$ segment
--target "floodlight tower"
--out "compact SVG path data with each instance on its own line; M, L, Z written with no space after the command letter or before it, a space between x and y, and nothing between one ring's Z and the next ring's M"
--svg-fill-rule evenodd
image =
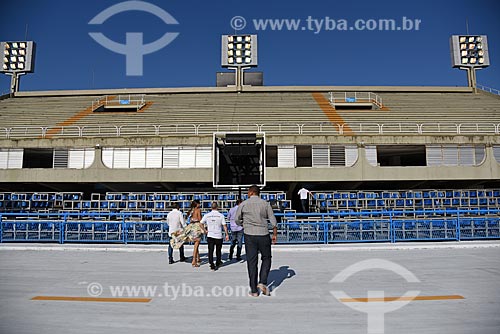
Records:
M450 39L450 43L452 62L452 67L467 70L468 80L468 86L473 88L474 92L477 92L476 70L490 66L487 39L487 35L453 35Z
M11 96L19 90L19 77L27 73L32 73L34 70L34 61L35 43L32 41L14 41L12 42L0 42L0 49L3 53L3 61L2 68L0 68L0 72L11 76L10 92Z
M238 92L242 91L243 81L243 71L248 68L257 66L257 35L222 35L221 62L221 66L226 68L235 70L235 85Z

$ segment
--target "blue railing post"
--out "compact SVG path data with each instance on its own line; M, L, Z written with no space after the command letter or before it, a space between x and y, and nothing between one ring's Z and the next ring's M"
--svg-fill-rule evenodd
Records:
M325 215L326 214L322 213L322 220L323 230L324 244L328 244L328 234L327 223L325 221Z
M127 245L127 232L126 227L127 229L127 223L125 221L125 215L122 215L122 239L125 245L126 243Z
M457 241L460 241L461 239L461 235L460 235L461 230L460 226L461 228L460 214L460 210L457 210L457 220L456 233L456 237Z
M395 234L393 222L393 212L391 211L389 211L389 230L390 241L391 243L395 243Z

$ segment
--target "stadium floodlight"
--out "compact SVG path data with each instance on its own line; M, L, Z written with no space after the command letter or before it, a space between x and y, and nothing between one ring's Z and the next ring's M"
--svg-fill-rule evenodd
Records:
M11 82L10 93L13 94L18 91L19 85L19 77L27 73L32 73L34 70L34 59L35 43L32 41L13 41L9 42L0 42L0 50L3 50L3 63L0 72L1 72L12 77Z
M243 70L257 66L257 35L222 35L221 62L221 66L237 71L235 77L236 81L235 85L238 91L241 91L243 84Z
M450 39L450 43L452 63L452 67L466 70L468 75L468 85L475 90L477 85L476 80L476 70L488 67L490 63L488 50L487 35L453 35Z
M221 61L222 67L231 67L235 65L228 60L234 55L240 55L244 54L248 58L241 62L241 66L250 67L257 66L257 35L222 35L222 57Z

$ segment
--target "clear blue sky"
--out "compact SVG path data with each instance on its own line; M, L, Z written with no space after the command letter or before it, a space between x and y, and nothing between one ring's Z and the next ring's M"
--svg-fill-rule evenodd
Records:
M178 21L179 25L167 25L153 14L137 11L123 12L112 17L100 26L91 26L87 23L101 11L122 1L116 0L15 0L5 0L0 15L0 40L24 40L28 24L28 39L37 42L35 73L23 76L20 90L88 89L100 88L215 86L215 72L220 71L220 34L235 33L230 24L231 18L237 15L244 16L248 24L240 33L257 33L259 37L259 70L264 72L265 85L440 85L461 86L466 84L465 72L451 68L449 45L449 35L466 33L466 19L468 19L470 34L488 34L491 66L478 72L478 82L500 89L500 0L469 0L373 1L367 0L333 1L317 0L299 1L267 0L235 1L153 0L147 1L164 9ZM394 19L399 22L402 17L421 20L420 31L322 31L316 34L312 31L256 31L252 19L301 19L305 25L308 16L317 19L328 17L338 20L347 19L351 25L357 19ZM87 33L99 30L110 39L120 43L125 43L125 32L143 32L146 44L155 40L167 32L180 32L179 36L170 44L158 52L144 56L143 76L125 76L125 56L114 53L97 44ZM8 91L10 77L0 75L0 93Z

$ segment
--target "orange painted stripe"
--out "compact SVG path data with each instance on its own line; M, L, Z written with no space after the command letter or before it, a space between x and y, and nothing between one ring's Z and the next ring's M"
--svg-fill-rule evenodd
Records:
M148 303L153 299L149 298L116 298L94 297L82 297L60 296L38 296L31 298L31 300L54 301L69 301L92 302L117 302L138 303Z
M319 106L328 118L332 124L336 124L343 125L343 131L345 135L353 135L354 133L352 130L342 118L336 111L335 109L325 97L322 93L312 93L313 97Z
M90 106L89 107L82 111L81 111L64 121L56 124L56 127L49 129L46 134L46 138L50 138L57 134L61 131L63 126L69 126L73 124L79 120L87 116L93 112L93 108L94 107ZM106 100L106 96L98 101L98 106ZM110 100L114 99L117 96L108 96L107 99Z
M421 301L444 300L449 300L466 299L462 296L458 295L444 295L442 296L426 296L404 297L395 297L373 298L341 298L340 301L345 303L352 302L380 302L403 301Z
M150 107L153 103L152 101L148 101L150 102L146 102L144 106L136 112L142 113L143 112Z

